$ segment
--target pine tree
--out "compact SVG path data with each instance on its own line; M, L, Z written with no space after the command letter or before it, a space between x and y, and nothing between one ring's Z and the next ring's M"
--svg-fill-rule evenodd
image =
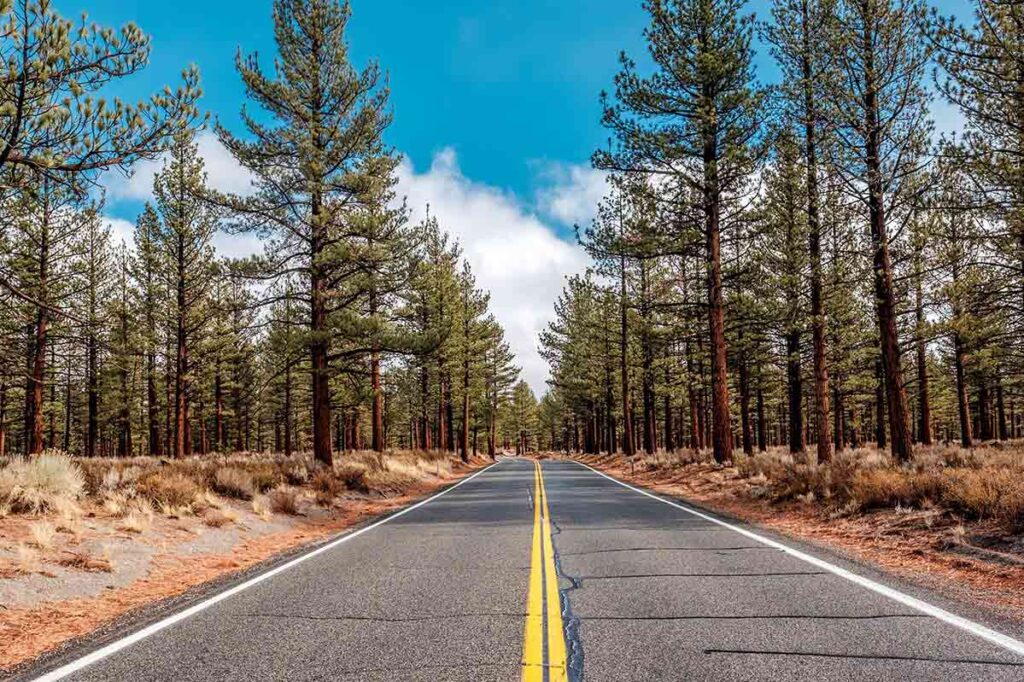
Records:
M899 461L907 461L913 453L898 336L898 309L894 287L890 221L907 210L913 196L907 183L919 168L931 128L922 78L931 53L920 36L924 7L918 0L842 0L837 7L837 29L833 38L833 50L840 74L828 97L836 104L837 146L834 165L843 176L847 189L864 208L871 234L876 312L892 453Z
M87 24L84 17L79 28L55 12L49 0L21 0L0 4L0 20L5 28L0 34L0 101L5 102L0 114L3 143L0 147L0 170L7 188L35 184L40 176L56 183L75 184L103 169L128 165L136 159L155 156L174 132L188 125L198 114L194 103L199 96L198 73L193 66L185 71L182 85L172 93L169 89L133 106L117 100L112 104L93 94L112 83L141 70L150 58L150 41L135 24L127 24L119 30Z
M167 161L154 179L154 194L157 211L161 219L159 241L164 270L163 275L173 296L170 302L174 339L174 426L173 455L178 458L191 454L193 439L191 411L193 364L190 354L208 321L207 299L213 279L213 252L211 241L218 224L216 213L202 197L206 194L204 163L198 153L193 134L187 131L176 136Z
M707 271L707 292L712 368L713 453L717 462L724 462L732 456L732 434L728 387L721 249L722 218L730 201L742 192L751 169L751 146L760 131L762 97L753 81L751 44L753 17L741 16L742 0L651 0L644 5L652 18L645 35L657 71L646 79L638 74L635 63L623 55L621 72L616 78L616 105L605 103L604 123L618 137L619 150L594 154L594 165L603 169L664 174L700 192Z
M833 0L777 0L772 7L773 23L764 28L763 34L772 47L772 52L781 71L782 116L786 126L792 126L799 136L806 178L804 184L805 200L802 209L806 212L810 283L810 310L813 350L816 439L818 463L830 461L832 457L832 439L827 341L826 311L823 290L822 241L819 153L822 145L829 142L826 138L826 121L830 120L828 91L834 82L835 72L829 41L830 35L836 30Z
M301 272L308 287L310 362L313 410L313 452L317 461L329 464L333 461L331 444L330 345L331 290L351 265L344 248L350 205L359 201L371 179L391 170L373 161L382 158L381 134L390 121L382 73L375 63L358 72L350 63L344 32L350 15L349 5L332 0L275 0L273 7L275 37L279 54L274 77L263 73L256 54L237 58L237 67L249 98L267 113L257 119L243 110L242 117L252 141L240 139L221 126L217 128L220 140L255 178L255 196L227 201L238 217L239 228L276 235L268 244L265 262L268 277L290 272Z

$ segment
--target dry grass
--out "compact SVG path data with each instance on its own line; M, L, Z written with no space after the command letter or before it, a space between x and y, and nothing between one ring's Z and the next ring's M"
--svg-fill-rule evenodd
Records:
M252 503L252 510L259 518L265 521L269 521L272 517L272 511L269 499L266 495L258 495L253 498Z
M50 450L30 458L18 458L11 461L0 470L0 500L16 512L40 513L51 510L63 499L77 499L85 490L85 478L81 469L73 459L58 451Z
M722 476L740 478L746 485L742 495L775 503L796 502L818 506L830 514L849 514L888 509L941 510L968 520L992 520L1014 533L1024 529L1024 447L994 444L967 451L953 445L919 446L912 460L905 464L896 463L885 453L874 448L863 448L841 452L832 462L821 465L811 464L778 448L749 457L738 455L732 469L706 463L703 455L663 454L637 457L634 464L638 472L702 472L719 471Z
M271 510L276 513L291 515L296 515L300 514L299 505L301 498L301 493L295 488L288 486L282 486L270 492L268 496Z
M203 521L206 526L216 528L220 528L232 524L237 523L239 519L238 513L231 509L227 508L221 509L209 509L203 516Z
M42 568L39 552L35 549L23 543L17 546L16 553L16 568L18 572L24 575L29 575L40 572Z
M155 504L170 508L188 507L202 488L196 481L182 473L171 471L166 472L159 469L141 475L135 486L135 491Z
M216 470L213 481L213 487L217 492L236 499L251 500L257 490L253 474L240 468L234 467L223 467Z
M73 552L69 551L56 562L62 566L88 572L102 572L109 573L113 572L114 568L113 564L109 557L103 556L97 557L81 551L77 551Z
M54 547L57 530L55 526L51 523L46 521L39 521L29 525L29 530L30 544L38 549L44 550L48 550Z
M125 514L122 519L119 529L129 533L140 534L146 532L151 527L153 519L153 513L152 506L142 500L133 500L127 505Z
M350 462L347 461L340 464L336 464L334 468L334 474L344 487L350 490L362 492L369 492L366 478L368 471L368 467L363 463L354 461Z

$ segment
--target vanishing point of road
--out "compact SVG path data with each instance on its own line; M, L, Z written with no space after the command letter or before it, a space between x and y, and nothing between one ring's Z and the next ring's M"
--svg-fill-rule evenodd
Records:
M25 679L202 681L319 680L412 681L739 680L1024 680L1024 643L950 611L937 596L902 586L868 569L629 487L572 461L533 461L509 458L402 512L358 530L137 629L65 655Z

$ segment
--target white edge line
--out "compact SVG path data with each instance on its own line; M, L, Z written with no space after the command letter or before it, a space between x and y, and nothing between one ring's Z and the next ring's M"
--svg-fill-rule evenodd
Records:
M342 544L421 507L452 491L491 469L504 460L500 460L461 480L442 491L428 498L394 513L354 532L348 532L340 537L283 564L250 579L103 647L63 666L34 679L34 682L49 682L62 679L118 652L212 606Z
M713 523L770 547L780 550L794 557L891 599L899 603L947 623L1001 647L1020 656L1024 656L1024 643L1018 640L970 620L956 615L941 608L835 565L816 557L760 535L642 489L630 485L581 462L570 460L609 480L635 492L656 500Z

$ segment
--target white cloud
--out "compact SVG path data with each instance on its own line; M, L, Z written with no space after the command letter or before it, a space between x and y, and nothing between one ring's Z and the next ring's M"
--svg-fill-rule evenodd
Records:
M123 242L131 249L133 246L133 238L135 225L129 221L119 218L108 216L102 216L102 220L105 225L110 228L113 245L118 246Z
M203 158L209 186L220 191L246 196L252 191L252 175L238 163L212 132L203 130L196 138L199 155ZM110 171L104 179L108 203L114 205L122 201L149 201L152 197L153 181L156 174L163 167L164 157L152 160L144 160L135 164L132 175L126 176L118 171ZM264 243L252 234L235 235L217 231L213 239L217 254L221 256L239 258L262 252ZM123 237L130 246L135 225L119 218L105 218L111 226L115 244Z
M565 224L587 226L595 215L597 205L607 192L607 173L585 165L553 163L545 165L542 176L550 185L538 191L538 204L542 212Z
M513 194L485 184L475 182L461 174L454 149L448 148L436 153L429 171L418 173L409 160L404 158L398 170L398 194L407 198L414 222L422 219L428 204L444 229L458 239L481 287L491 293L491 309L506 331L506 336L526 379L538 395L545 391L548 368L538 351L538 334L553 317L553 303L563 288L566 275L582 272L590 261L580 246L559 238L554 227L536 215ZM580 166L550 165L540 177L555 184L537 194L542 213L564 223L587 221L604 190L603 175ZM249 176L209 132L199 135L199 149L205 160L211 186L224 191L244 193L250 189ZM112 204L125 200L148 200L151 196L153 175L161 168L161 161L141 162L131 178L113 177L106 186ZM230 235L218 232L213 241L219 255L239 257L262 251L262 242L253 235ZM130 245L134 225L123 219L109 218L116 241L123 235Z
M197 134L196 141L199 154L204 160L208 186L221 191L242 195L252 192L251 175L247 170L240 166L228 150L220 143L215 134L209 131L204 131ZM107 178L106 187L108 198L114 202L122 200L147 200L151 198L154 176L163 167L164 157L156 159L139 161L133 168L133 173L127 177L119 171L111 171Z
M553 305L562 288L567 275L583 271L589 260L581 248L558 237L554 229L524 207L515 196L494 187L472 181L461 173L454 150L447 148L436 154L428 171L418 174L407 158L400 166L398 193L407 197L415 221L423 218L427 204L443 228L458 239L481 287L491 292L491 310L505 329L507 339L523 371L522 375L538 394L545 392L548 367L538 352L538 334L553 317Z

